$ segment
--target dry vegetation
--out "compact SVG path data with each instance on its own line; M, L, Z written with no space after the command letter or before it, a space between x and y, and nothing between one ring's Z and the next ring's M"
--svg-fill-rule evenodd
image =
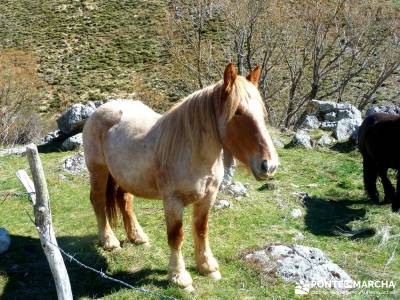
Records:
M400 55L400 2L375 0L359 1L307 0L301 1L227 0L121 1L63 1L23 1L1 1L0 6L0 59L10 67L0 68L0 76L4 82L9 75L25 84L13 84L15 100L22 105L7 110L8 119L17 117L16 111L23 115L25 111L38 112L47 119L54 119L56 114L72 103L116 97L138 97L158 111L164 111L176 101L195 90L221 79L223 69L228 61L234 61L242 74L258 64L263 67L260 88L268 107L271 124L278 127L293 127L308 101L315 98L352 102L362 109L374 103L399 101ZM24 60L22 54L31 59L32 63L25 63L21 72L9 71L14 67L10 61ZM5 138L3 132L2 143L24 142L31 139L14 134ZM10 122L2 113L1 122L6 128ZM20 92L25 96L15 96Z
M289 127L294 124L308 101L315 98L352 102L362 109L381 100L392 101L399 101L398 82L388 80L396 71L399 76L400 56L400 20L399 5L392 1L310 1L259 1L255 0L235 1L175 1L170 16L170 37L174 63L187 72L181 72L183 82L192 87L197 84L197 88L216 80L224 63L228 60L234 61L242 75L257 65L261 65L263 70L259 86L268 105L272 123L277 126ZM217 22L223 19L222 33L213 34ZM380 93L386 84L385 93Z

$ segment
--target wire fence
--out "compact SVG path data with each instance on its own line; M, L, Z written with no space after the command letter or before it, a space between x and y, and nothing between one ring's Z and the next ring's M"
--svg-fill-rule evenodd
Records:
M94 268L85 264L63 249L49 240L45 238L45 234L43 234L38 226L37 227L33 218L25 208L25 212L30 220L30 222L34 225L41 236L47 242L58 249L69 261L77 264L77 265L98 275L102 278L118 284L125 287L139 292L148 296L152 296L156 297L160 299L171 300L177 300L179 299L172 296L165 295L159 292L153 291L145 288L132 285L126 282L108 275L102 271ZM20 193L28 196L28 201L35 193L29 192ZM0 202L2 204L8 199L10 195L6 195Z

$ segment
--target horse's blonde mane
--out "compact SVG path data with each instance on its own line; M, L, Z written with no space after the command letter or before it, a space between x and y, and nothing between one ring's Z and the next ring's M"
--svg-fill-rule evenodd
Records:
M227 92L222 81L191 94L175 105L161 117L155 125L159 132L155 147L155 153L161 167L170 166L178 161L183 151L190 147L192 151L198 149L202 143L209 143L210 139L221 141L219 134L217 119L221 114L226 121L230 120L233 116L240 103L241 99L250 99L249 93L257 91L256 87L248 89L243 84L248 84L245 78L239 76L231 88Z

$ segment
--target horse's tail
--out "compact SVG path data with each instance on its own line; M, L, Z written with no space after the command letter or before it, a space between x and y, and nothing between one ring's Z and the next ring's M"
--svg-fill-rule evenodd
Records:
M117 207L123 207L122 203L119 202L123 201L123 198L121 195L123 192L116 182L110 173L108 176L106 194L106 214L110 224L113 227L115 227L117 223L118 214L117 213Z

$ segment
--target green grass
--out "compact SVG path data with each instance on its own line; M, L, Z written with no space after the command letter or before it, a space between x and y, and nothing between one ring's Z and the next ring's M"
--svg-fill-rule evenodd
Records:
M68 0L16 1L5 0L0 2L1 17L0 22L0 49L21 49L36 55L39 65L38 72L41 78L51 86L49 97L42 104L41 110L55 111L68 103L90 100L97 100L108 97L131 97L136 91L132 82L136 77L144 78L149 90L156 82L167 87L162 78L159 65L165 62L168 55L163 43L162 31L165 18L166 3L157 0L143 1L72 1Z
M190 224L191 208L185 212L185 239L183 251L188 269L194 280L195 293L189 295L168 284L166 270L169 252L167 242L161 201L137 199L135 204L139 220L152 241L150 248L124 243L121 251L105 252L98 246L95 219L88 197L89 184L86 175L74 176L64 173L61 169L62 159L71 153L41 154L50 191L53 220L59 244L81 261L136 286L143 286L151 290L186 299L239 299L294 298L294 286L275 279L264 278L240 259L244 252L272 243L297 243L322 249L335 262L357 280L394 280L396 286L394 298L398 297L400 292L400 270L398 238L382 239L383 229L388 228L391 236L400 235L400 217L390 211L390 206L371 206L365 199L362 182L361 158L357 153L339 153L328 150L312 151L297 149L280 149L281 167L273 180L274 190L261 190L262 183L255 181L247 170L239 169L235 179L249 185L249 197L236 200L220 193L219 198L229 199L233 204L233 208L212 211L210 222L210 241L214 254L219 261L223 280L215 282L198 274L195 269ZM39 243L35 229L26 213L31 214L31 206L26 196L17 194L23 191L14 174L17 169L28 169L26 158L14 157L0 157L0 226L8 229L12 239L11 249L0 257L0 294L2 298L25 298L56 297L50 273ZM81 298L142 299L143 295L109 282L67 261L74 297ZM296 219L289 217L292 208L300 208L304 213L303 217ZM299 192L307 192L311 198L302 203L295 195ZM304 235L304 241L293 242L293 238L298 231ZM120 240L125 238L120 225L116 231ZM350 294L351 298L365 299L365 295ZM385 266L394 252L394 260ZM7 192L12 194L3 201ZM308 298L321 298L317 295Z

